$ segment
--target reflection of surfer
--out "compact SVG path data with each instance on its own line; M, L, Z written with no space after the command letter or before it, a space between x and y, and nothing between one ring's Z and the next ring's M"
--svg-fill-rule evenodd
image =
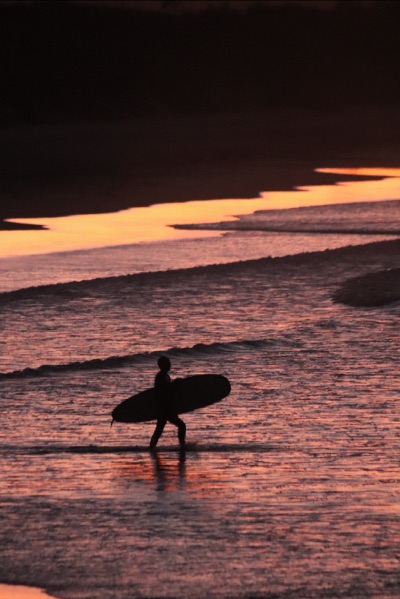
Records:
M154 385L156 392L156 398L158 417L156 427L151 439L150 448L155 448L167 422L174 424L178 429L178 437L181 448L185 449L185 443L186 425L178 416L171 411L170 404L172 387L171 386L171 379L168 373L172 367L170 361L167 357L163 356L158 359L158 365L160 369L156 376Z
M152 452L154 464L154 478L157 486L157 490L162 492L174 490L181 488L184 488L185 484L186 470L186 451L180 451L178 463L169 460L165 461L157 451Z

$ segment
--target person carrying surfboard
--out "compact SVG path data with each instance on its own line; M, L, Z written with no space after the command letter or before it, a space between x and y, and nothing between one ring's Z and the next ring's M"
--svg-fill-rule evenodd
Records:
M159 371L155 378L154 387L156 391L156 401L158 414L156 427L152 436L150 443L150 448L154 450L167 422L174 424L178 429L178 437L181 449L185 448L186 425L178 416L171 411L170 405L170 401L172 390L172 382L169 373L172 364L167 356L161 356L158 360Z

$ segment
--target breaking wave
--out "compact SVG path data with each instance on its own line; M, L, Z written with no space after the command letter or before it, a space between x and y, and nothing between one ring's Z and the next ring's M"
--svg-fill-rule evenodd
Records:
M282 337L271 339L240 340L231 342L216 342L209 344L198 343L191 347L175 347L165 350L146 352L121 356L112 356L101 359L101 358L84 361L76 361L64 364L48 364L42 365L36 368L28 368L8 372L0 373L0 380L15 378L23 378L45 376L54 373L80 371L100 370L117 368L122 366L150 361L152 362L162 354L166 354L170 356L186 356L207 355L233 353L240 353L252 351L269 346L274 347L278 346L287 347L298 347L299 343L288 336L282 336Z
M355 307L376 307L400 301L400 268L397 268L368 273L364 275L346 280L333 295L333 300L338 303L346 304Z
M219 276L240 271L244 268L271 265L310 263L328 259L358 257L370 254L400 254L400 239L376 241L360 245L350 245L343 247L318 251L307 252L279 257L267 257L256 259L173 270L148 272L107 277L101 277L88 280L63 282L45 285L26 287L10 291L0 292L0 304L4 305L14 301L26 300L41 301L50 298L62 301L68 301L84 296L113 293L118 293L120 288L126 288L126 284L158 284L169 283L187 276L196 274L200 275Z

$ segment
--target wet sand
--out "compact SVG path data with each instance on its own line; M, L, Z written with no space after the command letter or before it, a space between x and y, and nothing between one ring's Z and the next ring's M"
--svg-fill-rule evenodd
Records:
M113 123L79 123L35 126L3 130L0 137L1 189L0 228L10 227L3 220L9 218L24 218L109 212L156 203L222 198L255 198L262 191L285 191L298 186L333 183L339 179L338 175L314 172L315 167L334 166L398 166L400 143L397 135L400 113L394 110L353 110L345 112L317 113L293 111L271 113L267 115L232 115L155 118ZM340 175L341 181L355 177Z

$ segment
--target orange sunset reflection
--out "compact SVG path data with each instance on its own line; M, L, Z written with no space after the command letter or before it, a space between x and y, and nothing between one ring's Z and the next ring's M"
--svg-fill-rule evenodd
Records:
M279 209L338 204L345 203L368 202L400 199L400 169L390 168L320 168L315 171L330 174L337 174L372 177L384 177L380 180L361 180L341 182L334 185L300 187L293 191L267 193L263 194L268 201L267 209Z
M28 587L17 585L0 584L0 599L51 599L51 596L46 593L42 590L38 588L32 587Z
M219 233L213 232L178 230L169 226L175 224L210 223L221 220L234 220L234 215L247 214L266 207L266 201L263 197L251 200L227 200L197 201L182 203L158 204L142 208L134 208L114 213L87 215L80 215L52 218L18 219L13 222L44 225L49 230L6 231L0 233L0 257L57 252L154 241L214 236Z
M378 180L366 180L345 182L334 185L311 186L283 192L263 192L258 198L248 199L228 199L161 204L104 214L84 215L50 218L12 219L12 222L42 225L48 230L0 231L0 257L6 257L49 253L155 241L216 236L222 234L217 231L174 229L172 225L206 224L222 221L231 221L240 216L260 210L270 210L334 204L399 199L399 185L400 169L377 168L339 169L315 169L320 172L365 176L380 176L385 178Z

